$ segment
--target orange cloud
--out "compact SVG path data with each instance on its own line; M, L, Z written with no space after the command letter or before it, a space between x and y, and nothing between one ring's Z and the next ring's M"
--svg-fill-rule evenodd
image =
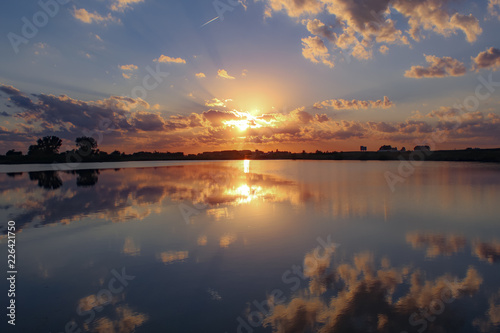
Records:
M141 3L145 1L143 0L116 0L111 4L110 9L114 11L118 11L122 12L126 10L131 8L131 5Z
M410 45L408 35L416 41L420 40L424 31L431 31L443 36L448 37L460 31L464 33L468 42L474 42L482 32L478 19L471 14L467 15L461 14L452 9L447 0L421 0L417 1L395 0L362 1L340 0L308 0L304 1L284 0L266 0L265 16L271 17L274 12L282 11L292 18L308 16L309 18L302 21L309 32L317 37L325 38L344 53L359 59L370 59L373 53L372 49L377 43ZM394 11L403 16L410 28L407 33L396 28L396 23L391 16ZM334 26L329 26L320 21L317 16L327 17L331 14L331 21L339 22ZM490 0L490 13L498 4L498 0ZM313 49L317 49L321 46L316 41L316 47L309 46ZM307 56L308 59L317 57Z
M121 23L120 19L118 19L109 14L107 16L103 16L97 13L98 12L91 13L86 10L85 8L77 9L74 6L72 14L75 18L80 21L87 24L96 23L103 23L105 24L109 22L112 23Z
M334 68L334 63L329 59L331 58L327 48L324 44L322 40L317 36L313 37L308 37L302 39L303 50L302 48L302 55L307 59L314 63L322 63L326 65L331 68Z
M385 109L394 106L394 103L386 96L384 96L383 100L379 100L375 101L367 100L368 101L358 100L354 99L350 101L342 99L333 99L315 103L313 107L317 109L321 109L324 107L329 107L335 110L352 109L356 109L356 110L360 109L375 108L380 108Z
M496 17L500 20L500 12L499 14L500 6L500 0L489 0L488 6L488 10L489 14Z
M170 57L162 54L159 58L153 60L156 62L165 63L187 64L186 63L186 60L183 59L179 57L177 58Z

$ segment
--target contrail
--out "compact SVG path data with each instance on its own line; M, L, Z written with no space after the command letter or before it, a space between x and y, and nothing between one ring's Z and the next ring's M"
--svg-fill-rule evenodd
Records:
M219 18L219 16L216 17L203 24L200 28L203 27Z

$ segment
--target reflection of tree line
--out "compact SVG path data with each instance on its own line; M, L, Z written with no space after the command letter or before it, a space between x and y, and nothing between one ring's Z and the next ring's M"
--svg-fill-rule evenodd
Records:
M37 172L28 172L30 181L38 181L38 186L48 190L54 190L60 188L63 184L63 182L59 175L59 171L41 171ZM95 185L98 181L99 170L95 169L89 169L87 170L78 170L64 171L65 173L70 174L76 175L76 185L79 187L90 187ZM24 174L22 173L6 173L10 177L15 178Z

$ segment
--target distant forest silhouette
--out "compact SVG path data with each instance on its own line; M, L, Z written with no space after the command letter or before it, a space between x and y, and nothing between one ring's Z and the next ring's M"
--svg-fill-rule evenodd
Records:
M490 149L469 148L464 150L433 150L428 146L415 146L413 152L404 148L400 150L389 145L382 145L378 151L369 151L362 145L360 151L340 152L321 151L296 153L276 150L265 152L257 150L230 150L206 152L195 154L185 154L181 152L149 152L143 151L126 154L117 150L110 153L98 149L98 142L92 137L83 136L75 139L75 149L64 152L59 152L63 142L58 136L46 136L38 139L35 145L30 145L26 156L20 151L10 150L4 155L0 155L0 164L49 163L65 163L72 164L86 162L150 161L171 160L231 160L254 159L281 159L304 160L404 160L413 159L435 161L465 161L500 162L500 148Z

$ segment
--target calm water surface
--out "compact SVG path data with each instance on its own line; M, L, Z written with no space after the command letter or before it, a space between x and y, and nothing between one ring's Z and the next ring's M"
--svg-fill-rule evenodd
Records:
M100 164L101 169L68 171L36 171L37 167L26 166L31 172L0 173L0 196L2 271L6 271L6 220L16 220L17 280L17 311L15 332L28 332L226 332L499 332L500 321L500 166L492 164L429 162L417 168L413 174L391 191L384 176L385 171L396 172L400 162L319 161L225 161L219 162L172 163L160 167L151 162ZM4 280L1 293L5 305L7 285Z

